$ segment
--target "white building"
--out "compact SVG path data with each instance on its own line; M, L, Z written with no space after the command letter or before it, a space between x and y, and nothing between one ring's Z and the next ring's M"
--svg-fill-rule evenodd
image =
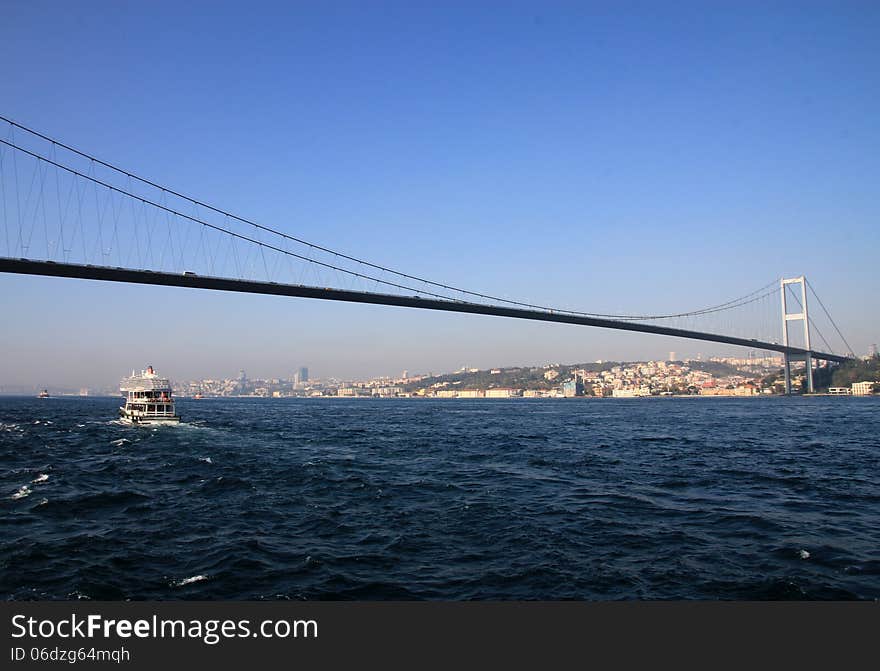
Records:
M484 398L486 393L482 390L463 390L458 392L458 398Z
M340 387L337 392L337 396L344 397L350 397L371 396L372 394L371 390L369 389L358 387Z
M486 390L486 398L509 398L514 397L519 395L519 390L512 389L508 388L495 388Z
M529 398L539 398L547 396L549 393L543 390L533 389L528 389L523 391L523 396Z
M612 395L615 398L632 398L640 396L639 390L631 388L625 389L614 389Z
M873 386L878 382L868 381L863 382L852 383L852 395L871 395L873 392Z
M387 397L393 397L403 395L404 392L404 388L400 386L383 386L381 387L376 387L372 389L372 393L374 396Z

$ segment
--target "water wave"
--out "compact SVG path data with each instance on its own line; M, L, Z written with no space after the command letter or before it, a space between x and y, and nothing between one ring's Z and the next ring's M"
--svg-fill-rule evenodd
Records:
M198 582L208 579L208 576L200 574L186 578L180 580L172 581L171 585L174 587L179 587Z
M13 500L17 500L25 498L31 494L32 490L28 485L22 485L17 491L12 494L10 498Z

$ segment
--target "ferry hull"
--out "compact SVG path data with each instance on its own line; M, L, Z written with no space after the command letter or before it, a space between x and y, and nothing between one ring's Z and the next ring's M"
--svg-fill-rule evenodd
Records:
M124 408L120 408L120 420L127 424L142 426L155 425L175 425L180 423L180 417L176 415L172 416L158 417L144 417L131 415L125 412Z

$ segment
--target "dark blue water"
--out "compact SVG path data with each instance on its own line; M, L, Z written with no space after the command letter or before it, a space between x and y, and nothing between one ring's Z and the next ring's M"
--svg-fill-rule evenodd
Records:
M8 599L279 599L880 599L880 398L468 400L218 399L178 402L186 425L153 429L116 424L117 399L0 398L0 595Z

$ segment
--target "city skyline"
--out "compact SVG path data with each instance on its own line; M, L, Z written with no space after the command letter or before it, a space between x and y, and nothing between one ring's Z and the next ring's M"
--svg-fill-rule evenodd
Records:
M477 366L466 363L445 369L416 368L357 375L350 372L317 374L308 366L298 365L283 373L281 367L267 371L249 372L243 368L222 369L218 368L200 375L180 375L159 366L154 366L162 375L171 379L178 385L191 385L206 381L259 383L282 381L303 389L317 383L318 386L375 383L380 381L399 382L452 375L466 371L518 370L562 368L582 365L605 364L635 365L649 363L732 362L738 365L745 365L749 362L771 368L783 365L781 355L776 352L735 348L725 353L678 353L670 350L665 357L637 357L630 359L595 359L584 357L567 360L556 358L534 363L512 363ZM80 378L61 383L57 380L45 379L23 383L0 382L0 394L28 393L46 388L60 391L65 394L105 392L113 393L118 385L118 379L105 379L87 383ZM857 354L856 359L869 359L876 355L876 349L872 344L865 353ZM119 374L119 379L153 364L149 362Z
M502 22L489 8L389 8L390 18L353 5L344 11L270 7L257 14L178 9L173 27L135 7L124 13L17 5L8 10L9 31L0 51L8 64L6 114L156 179L284 231L439 281L542 304L609 313L678 311L718 303L778 276L810 275L858 354L875 341L880 298L875 290L878 208L871 176L880 170L875 36L880 17L876 8L851 5L835 12L799 6L742 6L737 13L698 4L664 9L662 21L650 8L625 12L599 7L513 8ZM0 275L6 323L0 335L0 384L31 384L63 369L71 386L111 379L148 361L192 378L230 362L263 375L298 351L326 375L368 375L407 368L451 370L465 360L476 366L533 365L549 360L662 358L668 350L695 351L687 341L548 324L268 297ZM158 333L147 348L132 347L132 324ZM111 106L100 93L107 80L118 88ZM730 351L699 345L706 355ZM161 50L148 36L163 34Z
M580 396L613 397L634 397L676 395L743 396L777 395L787 392L782 356L777 353L750 351L746 357L702 357L678 359L673 351L666 360L551 362L538 366L520 366L480 369L464 365L454 371L402 373L368 378L316 378L310 375L307 367L298 367L293 374L261 378L249 376L243 368L235 375L214 375L200 379L170 379L171 388L177 397L244 397L285 398L296 397L481 398L556 398ZM812 377L820 379L818 392L833 395L870 395L880 389L877 373L880 360L873 345L867 354L842 366L815 367ZM56 387L47 395L112 396L118 395L117 384L96 388L82 387L77 390ZM812 393L801 365L791 369L798 390ZM33 390L0 387L0 395L27 394ZM132 371L132 376L148 373L165 374L148 365L144 371ZM46 395L49 387L42 387L40 397Z

